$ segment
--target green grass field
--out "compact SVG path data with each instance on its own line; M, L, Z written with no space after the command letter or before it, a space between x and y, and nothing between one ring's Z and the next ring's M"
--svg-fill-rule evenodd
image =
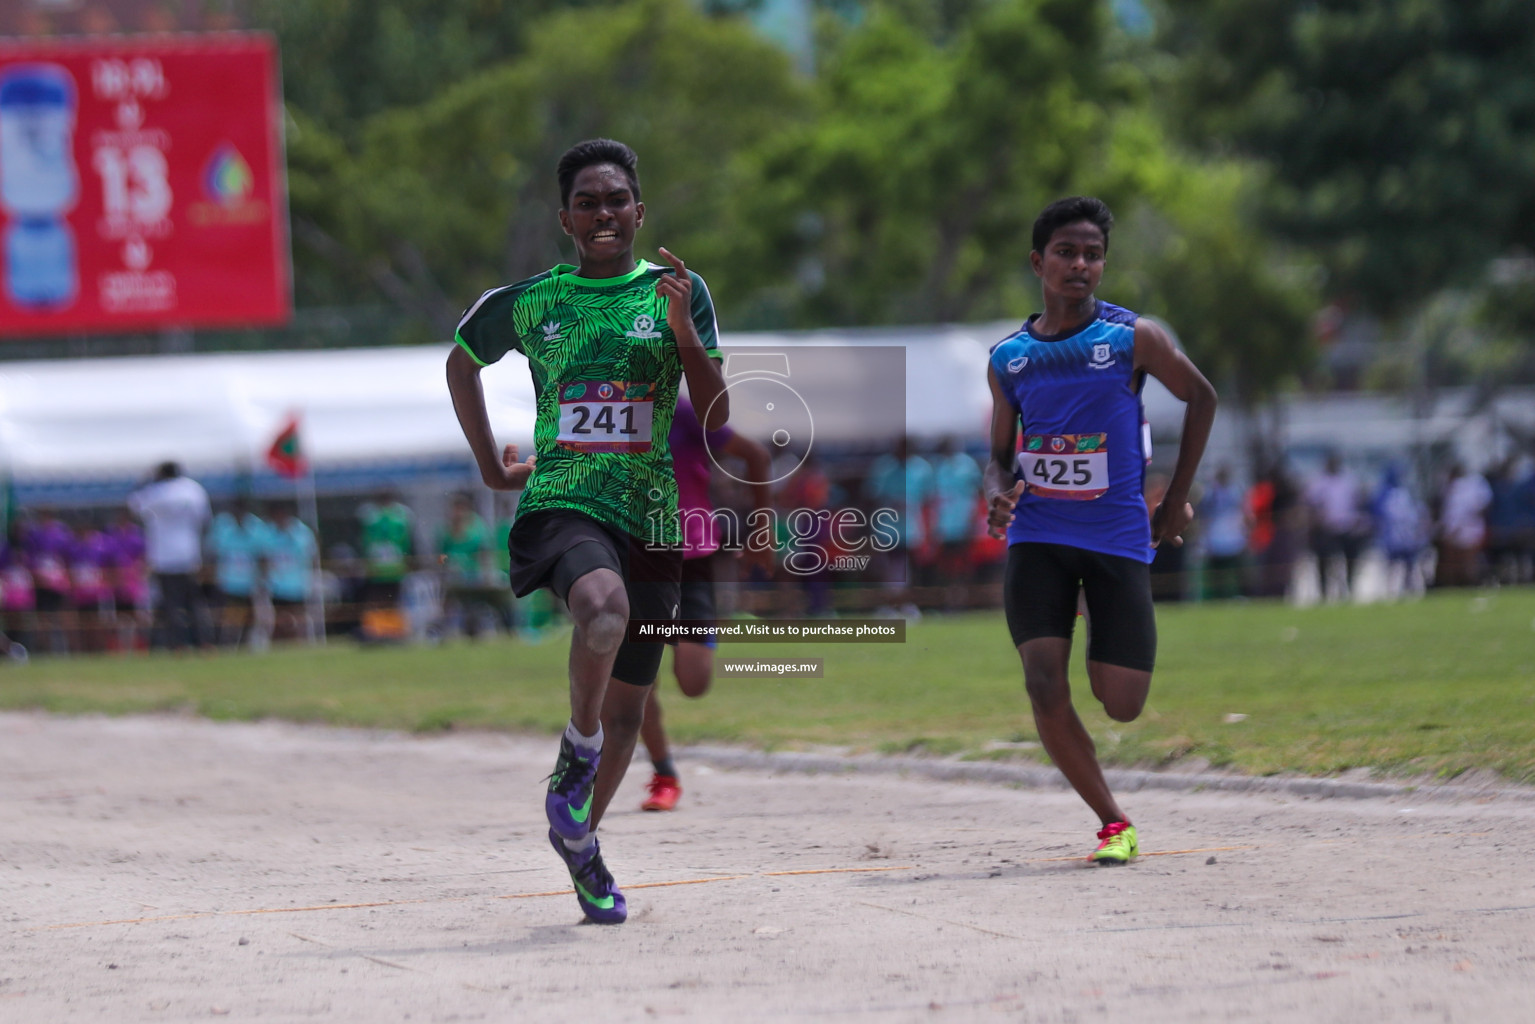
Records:
M1159 664L1147 712L1132 725L1113 723L1093 703L1080 670L1074 676L1077 701L1106 764L1158 767L1193 757L1246 772L1326 774L1363 766L1396 775L1451 777L1470 769L1490 769L1519 782L1535 782L1535 590L1437 595L1411 605L1298 609L1271 603L1162 607ZM275 718L413 730L475 728L556 731L567 719L564 636L534 644L510 640L426 648L361 648L339 641L324 649L286 648L264 655L41 658L20 669L0 667L0 707L117 714L181 709L217 719ZM1035 740L1017 662L999 612L927 618L909 628L906 645L723 645L723 656L823 657L826 678L790 680L722 679L704 701L687 701L671 686L664 690L669 729L678 742L714 741L770 748L827 745L867 750L1039 758L1036 748L1010 746Z

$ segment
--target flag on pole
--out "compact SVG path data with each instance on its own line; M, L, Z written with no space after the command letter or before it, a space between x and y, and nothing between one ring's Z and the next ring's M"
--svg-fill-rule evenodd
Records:
M292 479L303 476L307 471L307 464L302 452L299 436L299 418L297 414L292 414L269 448L266 458L268 465L281 476Z

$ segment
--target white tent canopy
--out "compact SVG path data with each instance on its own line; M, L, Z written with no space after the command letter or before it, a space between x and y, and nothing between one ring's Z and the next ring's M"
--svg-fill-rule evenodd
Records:
M273 352L0 363L0 454L17 480L108 475L138 475L160 460L177 459L194 471L261 468L266 451L291 414L300 415L303 452L317 466L466 455L467 449L447 395L444 370L446 345L311 352ZM792 349L804 346L898 345L907 348L908 430L917 434L976 433L987 398L983 375L987 332L958 328L914 331L844 332L807 335L735 334L726 345ZM513 354L482 373L492 425L501 441L530 445L535 401L526 361ZM790 380L817 413L819 430L830 439L848 440L857 435L857 423L839 423L841 381L794 378Z
M267 449L292 413L301 416L303 451L316 465L415 458L466 450L443 383L445 348L434 346L367 350L200 355L0 364L0 449L15 479L139 475L158 460L177 459L194 471L260 468ZM532 423L532 385L499 368L486 374L487 397L497 428L516 433Z
M287 486L264 472L267 451L292 414L301 418L301 446L326 493L351 494L407 481L422 494L461 488L477 479L445 385L446 344L428 346L0 363L0 474L8 474L20 504L117 504L159 462L176 459L216 491L276 496ZM884 447L901 431L926 443L953 437L975 449L985 445L991 402L984 373L990 346L1017 328L1011 322L976 325L731 334L723 338L724 351L781 352L790 367L786 381L812 413L815 448ZM1405 456L1419 446L1450 446L1467 465L1480 469L1511 451L1504 425L1535 433L1535 396L1528 390L1507 392L1483 408L1468 391L1444 390L1427 413L1415 416L1402 399L1358 395L1290 396L1279 403L1278 442L1308 467L1325 450L1340 449L1358 469ZM511 355L481 373L491 422L499 441L531 449L535 401L528 367L522 356ZM1245 466L1250 422L1233 408L1220 410L1204 464ZM1180 430L1184 407L1154 380L1144 390L1144 405L1164 463ZM732 424L766 441L773 427L749 402L732 398ZM901 391L894 348L904 355L904 406L894 399Z
M0 363L0 459L18 483L140 478L156 463L174 458L194 473L250 473L265 468L265 453L291 415L300 416L302 452L318 468L468 458L468 450L453 412L445 384L446 345L307 352L266 352ZM870 428L870 401L889 406L898 386L888 370L889 348L905 349L905 433L928 440L948 436L982 442L991 406L984 372L989 346L1015 328L1007 324L980 325L784 333L735 333L723 339L725 349L782 350L791 366L788 381L814 413L816 444L890 441L892 430ZM512 355L481 373L491 420L499 440L531 447L535 396L523 357ZM1147 389L1152 422L1181 415L1181 407L1162 391ZM794 355L807 347L821 350L815 356Z

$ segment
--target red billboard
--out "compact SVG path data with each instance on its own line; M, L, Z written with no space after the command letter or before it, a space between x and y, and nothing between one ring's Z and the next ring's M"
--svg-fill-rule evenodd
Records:
M290 261L275 45L269 37L252 34L126 36L0 42L0 338L52 334L280 324L291 314Z

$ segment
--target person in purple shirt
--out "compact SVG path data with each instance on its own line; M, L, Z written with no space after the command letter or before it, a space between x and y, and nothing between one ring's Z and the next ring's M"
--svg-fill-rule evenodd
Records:
M147 643L148 631L153 616L144 535L140 526L125 509L120 512L117 521L107 532L111 547L110 575L114 593L119 637L118 644L120 650L138 650Z
M19 661L25 661L27 656L26 647L20 641L31 642L31 627L35 605L35 592L32 579L21 544L22 523L13 521L0 543L0 613L3 617L4 632L0 632L0 637L5 641L0 646L0 652Z
M715 618L715 576L721 541L709 488L714 458L732 456L746 462L746 476L756 508L770 507L771 456L764 446L728 428L705 432L688 398L681 396L668 438L677 485L684 554L679 623L712 623ZM650 692L640 733L655 770L642 809L650 811L673 810L682 792L665 730L656 685ZM714 638L674 644L673 671L683 695L692 698L702 697L712 682Z
M52 653L67 653L74 620L68 562L75 540L74 531L50 510L43 510L22 536L22 544L35 587L39 637L46 637L48 650Z
M69 566L72 605L77 617L79 643L84 650L98 651L106 649L113 632L115 614L111 570L115 555L115 546L108 534L88 526L80 531L69 553Z

